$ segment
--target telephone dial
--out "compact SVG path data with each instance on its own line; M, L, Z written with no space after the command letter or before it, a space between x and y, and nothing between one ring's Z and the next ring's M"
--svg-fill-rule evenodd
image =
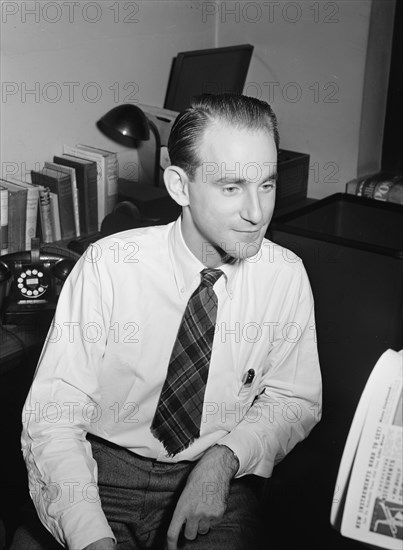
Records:
M46 245L40 246L39 239L32 239L31 251L15 252L0 257L0 309L1 319L4 324L12 324L51 323L59 295L64 282L67 278L79 256L79 255L71 251L61 249L53 245Z

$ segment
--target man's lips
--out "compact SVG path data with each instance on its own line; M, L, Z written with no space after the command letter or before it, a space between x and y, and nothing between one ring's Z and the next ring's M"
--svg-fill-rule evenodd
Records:
M256 234L258 233L263 229L261 228L253 230L242 230L236 229L233 231L239 232L237 233L252 234Z

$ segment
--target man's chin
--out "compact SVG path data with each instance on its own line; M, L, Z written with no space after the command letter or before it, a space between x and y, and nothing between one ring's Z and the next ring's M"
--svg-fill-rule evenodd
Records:
M220 253L222 258L225 263L232 263L236 261L240 261L245 260L252 258L257 255L261 247L263 238L257 241L253 241L247 242L238 241L230 244L223 244L220 249Z

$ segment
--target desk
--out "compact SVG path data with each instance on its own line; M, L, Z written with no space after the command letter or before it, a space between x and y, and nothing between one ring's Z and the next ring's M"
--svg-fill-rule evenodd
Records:
M335 484L340 461L354 414L371 370L382 353L389 348L398 350L403 347L402 322L403 242L397 228L403 224L403 211L400 206L344 194L335 194L319 201L305 209L275 221L271 229L272 241L294 251L303 261L310 280L314 297L318 346L323 382L323 415L321 421L308 438L297 446L275 469L272 480L272 502L268 502L274 527L269 533L287 533L287 543L275 549L301 548L363 549L362 543L341 537L330 525L330 510L333 498L342 498Z
M21 420L21 411L31 384L36 365L47 333L47 327L29 326L0 326L0 426L2 451L0 455L0 470L3 474L1 489L0 510L0 517L4 524L8 539L20 521L20 510L23 503L29 501L27 474L21 451L20 436L22 427Z
M46 337L48 327L43 325L21 325L23 326L10 325L4 326L0 324L0 376L9 370L18 366L23 358L27 355L32 356L37 349L42 347Z
M158 218L158 224L167 224L177 219L181 212L181 208L169 195L165 187L157 187L147 184L142 184L129 180L120 178L118 181L118 202L125 201L129 201L133 203L138 207L141 214L148 218Z

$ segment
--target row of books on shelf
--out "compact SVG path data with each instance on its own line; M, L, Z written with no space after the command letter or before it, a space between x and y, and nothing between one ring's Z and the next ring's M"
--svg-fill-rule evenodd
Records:
M54 156L52 161L46 161L40 170L31 170L30 181L22 181L12 177L0 180L0 255L30 249L32 237L39 237L43 243L47 243L90 235L98 232L103 218L112 211L117 199L118 162L117 153L85 145L79 144L75 146L64 145L62 154Z

